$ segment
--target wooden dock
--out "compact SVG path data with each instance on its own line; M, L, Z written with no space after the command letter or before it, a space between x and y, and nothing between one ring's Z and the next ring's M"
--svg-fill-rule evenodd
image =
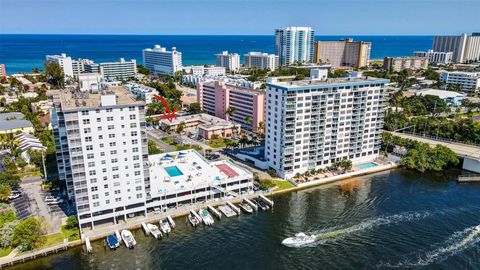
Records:
M41 257L67 250L69 246L69 243L62 243L64 244L57 245L39 250L25 253L21 255L17 256L14 257L7 262L2 262L0 259L0 269L1 269L8 266L12 266L16 264L21 263Z

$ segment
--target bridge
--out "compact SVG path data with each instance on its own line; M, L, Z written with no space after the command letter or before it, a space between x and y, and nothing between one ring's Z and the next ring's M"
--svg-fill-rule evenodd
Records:
M475 172L480 174L480 145L472 145L454 142L455 141L444 140L429 136L423 136L405 133L395 132L389 132L393 135L398 136L402 138L414 140L425 143L427 143L431 146L442 145L447 147L457 154L458 157L463 158L463 169Z

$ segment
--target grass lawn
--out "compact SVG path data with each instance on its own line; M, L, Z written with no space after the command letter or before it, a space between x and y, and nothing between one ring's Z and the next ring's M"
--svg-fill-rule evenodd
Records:
M13 249L10 247L6 248L0 248L0 257L3 257L8 255Z
M174 140L170 138L165 137L161 139L162 141L166 143L171 145L175 145L176 144Z
M40 247L38 248L42 248L51 246L63 243L65 238L69 237L68 238L69 241L78 240L79 238L79 232L78 228L71 229L67 229L63 226L62 225L61 232L54 234L47 235L45 243Z
M224 147L226 146L225 141L222 137L217 137L219 138L213 138L208 141L208 145L213 148L217 148Z
M277 187L275 190L282 190L294 187L296 186L294 185L288 181L284 180L272 180L273 182Z

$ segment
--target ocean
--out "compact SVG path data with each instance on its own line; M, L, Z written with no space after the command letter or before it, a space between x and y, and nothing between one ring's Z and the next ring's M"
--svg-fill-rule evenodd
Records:
M1 34L0 39L0 64L5 64L8 74L31 71L32 68L42 68L45 55L65 53L74 59L81 58L87 58L98 62L115 61L122 57L126 59L136 59L138 63L142 63L142 49L153 47L156 43L168 48L175 47L183 54L183 65L215 64L215 54L226 50L242 55L251 51L274 53L274 36L256 35L241 36L189 35L21 35ZM316 40L338 40L342 38L351 37L355 40L372 42L371 59L380 59L387 56L409 56L416 50L426 50L431 48L433 36L316 36Z

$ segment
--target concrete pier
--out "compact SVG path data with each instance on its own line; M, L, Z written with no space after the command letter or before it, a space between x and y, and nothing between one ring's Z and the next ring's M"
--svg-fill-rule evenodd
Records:
M248 199L246 198L244 198L244 201L248 204L256 211L258 211L258 206Z
M241 210L232 203L228 201L226 202L229 207L239 215L241 211Z
M260 198L266 202L268 204L273 207L274 203L273 201L264 196L265 195L260 194L259 197Z

